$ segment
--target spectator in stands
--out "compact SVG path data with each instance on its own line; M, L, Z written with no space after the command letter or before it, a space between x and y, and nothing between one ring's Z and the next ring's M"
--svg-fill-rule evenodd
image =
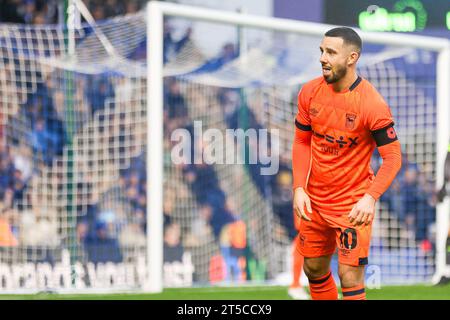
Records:
M4 202L10 209L16 204L21 205L22 200L24 196L24 191L26 187L26 180L23 176L22 171L16 168L14 164L12 154L11 156L10 148L5 146L0 146L0 201L2 198Z
M23 17L26 24L32 24L34 19L34 17L37 13L36 7L34 1L28 1L30 0L26 1L25 1Z
M4 125L3 120L4 122L3 109L3 104L4 103L0 102L0 145L4 145L5 143L4 129Z
M3 202L5 207L8 208L13 208L14 202L13 204L14 198L14 192L12 188L7 188L4 193L3 196Z
M20 215L20 241L22 245L29 246L58 246L60 239L58 234L57 215L55 208L48 208L42 203L34 203L34 206L28 210L23 210Z
M19 9L21 4L21 0L0 0L0 21L3 22L19 23L23 23L25 22L23 16L19 13Z
M246 244L246 223L241 219L239 214L230 198L228 198L226 202L226 207L225 209L233 220L227 223L221 228L219 241L221 253L226 266L225 281L235 281L240 282L246 279L245 269L246 267L246 258L245 254Z
M42 23L49 24L54 24L58 22L58 10L64 6L58 6L58 0L0 0L0 22L6 22L32 24L38 24ZM112 16L135 13L143 8L147 1L145 0L133 0L124 2L116 0L83 0L96 20L101 20Z
M171 188L166 186L164 194L163 209L163 221L164 227L168 226L169 225L173 222L173 213L175 198L175 191Z
M389 212L393 215L397 217L402 223L405 218L405 209L404 207L405 203L403 195L401 190L402 188L402 180L398 178L393 181L393 182L388 190L380 199L381 202L387 204Z
M51 151L51 146L57 142L52 140L54 137L46 130L45 121L43 118L39 118L36 122L33 130L30 134L29 140L32 146L34 157L37 160L43 160L47 164L51 164L51 159L52 159L50 151Z
M427 179L424 172L419 172L417 178L418 193L417 194L417 202L415 214L415 238L420 244L422 250L427 251L431 250L432 246L430 240L429 227L435 220L436 212L435 208L437 202L437 198L434 191L434 182Z
M84 91L89 102L91 106L91 111L93 116L98 110L103 110L106 106L105 104L108 98L114 98L114 89L111 83L106 75L100 74L87 77Z
M163 59L164 63L167 63L176 57L191 39L192 29L189 27L186 29L183 35L180 39L174 39L173 32L173 28L170 23L170 21L166 19L164 21L163 38L164 36L163 51ZM147 48L146 50L147 43L145 38L137 47L130 55L129 58L135 60L145 60L146 56ZM131 13L135 12L131 3L127 9L127 13Z
M418 195L419 189L417 183L417 179L418 171L417 167L413 165L409 165L405 170L403 184L401 190L400 190L404 204L404 212L400 212L399 218L405 222L408 229L413 229L415 221L415 213L418 208L419 200Z
M40 12L38 12L33 16L32 23L35 25L42 25L47 24L48 21L47 21L45 16L44 13Z
M115 238L111 238L108 233L108 226L106 222L101 221L97 221L95 228L95 233L94 237L90 237L86 238L85 242L85 246L87 253L89 261L95 263L95 264L100 263L113 262L117 263L122 262L122 255L120 246L118 240Z
M289 167L287 159L280 157L279 172L271 177L271 199L274 213L279 217L281 225L285 227L288 233L289 239L292 241L297 234L292 217L293 210L292 207L292 171Z
M186 238L186 243L191 247L201 246L209 241L210 236L212 233L212 228L209 222L212 215L212 210L211 206L206 204L201 206L198 211L198 215L192 222L189 233Z
M182 261L182 257L184 252L183 246L181 242L181 228L179 224L173 222L168 225L164 230L164 262Z
M246 130L250 128L257 130L264 128L258 121L255 114L251 109L247 107L245 102L242 102L239 92L235 89L226 89L219 92L218 96L222 109L226 123L228 128L233 130L240 129ZM261 175L261 170L264 166L259 162L255 163L251 163L247 160L247 167L254 184L262 196L268 197L269 195L271 180L270 176ZM257 155L259 146L257 141L251 139L245 147L245 154L256 153ZM268 148L268 152L271 152L270 143L270 137L269 135Z
M14 171L14 167L8 147L0 145L0 199L5 199L7 193L13 192L11 190L13 179Z
M236 114L238 110L241 105L241 99L240 95L239 90L235 89L231 89L225 88L227 89L221 89L218 94L218 98L224 115L225 120L229 128L237 128L236 118Z
M51 78L47 78L44 83L38 83L36 91L30 92L27 96L27 101L23 104L17 117L19 119L26 119L32 129L27 134L36 160L42 160L46 165L51 165L53 158L58 155L62 155L62 153L66 139L66 133L63 121L61 119L63 114L56 111L53 101L53 95L52 82ZM12 127L11 129L13 132L18 129Z
M146 189L147 185L146 180L146 167L144 153L141 153L140 155L132 160L129 168L121 171L120 184L122 190L124 190L128 201L131 205L133 209L133 214L132 221L138 225L144 232L146 229L146 203L147 199L146 194Z
M166 63L176 56L190 39L192 31L192 28L187 28L185 33L181 39L177 40L173 39L173 28L171 25L169 20L165 19L163 29L163 39L164 37L163 46L163 59L164 63Z
M120 223L119 214L120 216L119 209L113 205L108 205L108 207L103 208L97 212L96 222L98 223L102 223L106 224L108 238L115 238L116 236L116 230Z
M77 235L77 240L78 244L84 244L84 242L88 239L89 235L89 225L87 221L87 220L84 219L77 223L76 233Z
M425 175L419 171L418 165L407 161L402 168L401 172L386 193L380 200L388 205L388 210L400 220L413 235L415 240L419 242L421 248L425 251L431 250L432 246L429 238L430 236L428 231L429 227L435 220L435 207L436 199L430 186L430 182L426 180Z
M17 234L14 229L14 227L11 222L12 218L14 214L12 209L4 206L4 203L0 202L0 247L12 247L16 246L20 243L17 239Z
M142 247L146 245L147 241L146 234L145 236L145 231L139 223L131 222L126 224L120 232L118 239L121 247Z
M41 23L52 24L57 22L57 10L58 4L57 0L0 0L0 22L24 23L27 24Z
M213 166L203 163L197 164L193 163L183 167L183 172L185 179L195 196L197 201L201 204L209 204L213 207L222 207L225 202L225 193L220 189L218 178Z
M32 154L31 150L23 140L12 154L14 168L20 171L22 175L23 181L28 181L33 173L33 169Z
M114 0L107 0L105 4L104 5L104 11L105 11L104 15L107 17L111 17L119 15L125 12L124 4L122 1Z
M96 233L95 226L96 228L97 215L99 211L98 201L94 197L92 188L92 184L88 183L78 183L76 186L76 200L75 198L77 217L77 237L79 245L83 247L86 241L96 238Z
M66 142L66 129L62 120L61 119L61 115L55 111L46 119L47 125L47 129L50 136L51 137L50 142L50 148L51 156L61 156L63 152L64 146Z
M107 9L100 5L98 5L94 7L92 11L92 15L95 21L100 21L104 19L105 19L105 10Z
M196 72L194 73L208 72L212 72L217 70L229 62L235 59L239 56L239 54L235 47L236 46L232 43L226 43L222 48L222 50L218 57L213 58L209 60L202 66L193 72Z
M140 177L138 172L133 170L129 175L127 178L126 185L126 193L129 200L132 205L135 209L139 207L138 198L139 200L140 187L139 183Z
M92 13L96 20L100 20L111 17L125 14L134 13L143 8L146 3L146 0L131 0L127 1L111 0L83 0L85 4Z
M236 219L231 211L226 207L225 203L219 198L214 201L209 200L211 204L212 210L212 215L209 221L212 227L213 233L216 239L219 240L220 234L225 226L230 223L234 222Z
M137 1L133 0L129 1L126 1L125 8L125 14L131 14L136 13L139 9L139 3Z
M12 181L12 186L13 198L13 203L15 204L17 203L20 207L21 208L23 202L24 196L24 192L26 187L26 183L20 170L15 169L13 174Z
M189 122L188 115L188 108L184 97L180 90L180 86L178 82L175 78L169 78L167 81L167 92L164 97L165 98L164 107L164 117L166 128L167 135L171 136L170 135L174 129L181 128L185 127Z

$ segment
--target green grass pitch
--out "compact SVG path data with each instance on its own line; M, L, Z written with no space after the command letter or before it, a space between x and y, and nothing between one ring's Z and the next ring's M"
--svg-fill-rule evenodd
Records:
M29 295L0 295L0 299L5 300L26 300L30 299L37 300L136 300L291 300L287 293L287 288L283 286L244 286L242 287L220 287L198 288L179 288L165 289L161 294L81 294L77 295L67 294L45 294L45 293ZM385 286L378 289L369 289L366 291L368 300L450 300L450 284L439 286L416 285L414 286Z

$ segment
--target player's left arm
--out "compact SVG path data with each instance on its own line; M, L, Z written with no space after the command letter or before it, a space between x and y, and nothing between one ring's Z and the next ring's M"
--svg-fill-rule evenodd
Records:
M372 136L376 143L378 150L383 161L374 181L366 193L357 203L349 214L349 219L355 226L363 224L369 225L373 221L375 210L375 204L382 194L387 190L399 171L402 163L401 154L401 147L396 133L394 127L394 123L387 105L381 105L368 118L368 125L371 130Z

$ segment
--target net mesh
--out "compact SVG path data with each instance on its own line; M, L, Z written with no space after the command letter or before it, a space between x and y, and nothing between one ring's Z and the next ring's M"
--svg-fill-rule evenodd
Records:
M1 136L0 191L1 216L0 270L2 289L55 287L140 288L145 271L146 233L146 193L154 187L146 179L146 120L146 15L142 12L100 22L96 27L85 25L76 32L76 55L66 56L67 32L59 26L40 26L0 25L0 108ZM164 280L165 286L253 281L274 281L285 284L289 282L291 244L296 234L292 218L292 194L291 151L296 110L296 96L303 83L319 75L319 37L200 23L174 18L165 21L164 64ZM427 51L404 48L366 45L358 72L377 88L391 107L402 148L404 163L401 172L389 190L379 201L373 229L370 264L379 268L382 283L413 283L429 281L434 271L434 237L435 199L434 195L436 126L436 54ZM181 132L189 135L191 157L215 149L216 163L174 163L173 152L178 145L173 132ZM270 164L251 160L252 151L261 156L262 145L258 143L265 129L268 134ZM108 54L95 31L101 31L115 48L116 56ZM249 136L240 143L235 137L226 145L227 133L236 134L240 129ZM279 168L273 175L260 174L276 160ZM375 154L371 165L376 170L382 160ZM217 30L214 37L200 31L206 29ZM213 134L217 140L207 140L207 134Z

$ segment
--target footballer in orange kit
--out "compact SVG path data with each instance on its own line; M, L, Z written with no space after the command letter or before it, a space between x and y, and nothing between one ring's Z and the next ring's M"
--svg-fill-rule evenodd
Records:
M308 278L311 298L331 300L338 298L338 291L330 269L331 256L338 248L338 269L343 299L362 300L366 299L364 281L365 267L368 263L371 232L375 211L375 203L388 188L401 167L401 147L394 128L394 121L387 103L370 82L357 74L356 67L362 48L362 39L353 29L345 27L337 27L326 32L320 45L320 62L322 66L322 76L303 85L298 96L298 111L295 121L295 135L293 145L293 185L294 195L293 202L294 210L300 218L298 250L304 258L304 271ZM375 148L380 152L383 162L376 176L370 166L370 161Z

